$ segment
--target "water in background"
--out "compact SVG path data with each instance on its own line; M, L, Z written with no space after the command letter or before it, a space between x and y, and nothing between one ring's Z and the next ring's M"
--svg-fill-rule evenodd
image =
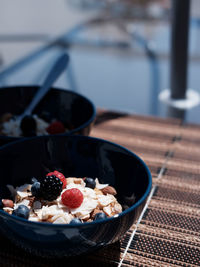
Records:
M164 117L169 115L166 107L162 102L158 101L158 95L161 90L169 87L169 52L170 22L166 20L160 20L150 23L140 20L131 24L129 28L135 34L132 39L125 34L119 28L107 23L101 26L95 27L90 27L83 30L70 39L70 44L69 48L63 48L70 53L71 58L70 69L57 81L56 86L73 90L87 96L99 107L146 115L154 115ZM66 1L58 0L56 5L53 0L48 0L48 12L46 13L46 1L42 1L39 5L30 1L18 0L18 4L14 3L15 7L11 9L10 4L6 1L0 0L1 4L0 15L0 54L3 60L2 69L27 54L47 43L48 40L67 32L76 25L94 16L96 11L89 10L82 12L67 5ZM54 59L61 51L60 45L43 52L38 58L25 66L0 79L0 86L18 84L41 84L46 74ZM191 21L190 42L190 60L188 86L200 92L199 58L199 22L196 18ZM199 106L188 111L185 115L186 121L191 122L200 123L200 119L198 115L200 110ZM143 41L148 43L154 53L153 56L148 54L144 47ZM122 46L114 47L103 43L104 40L113 43L122 42ZM23 38L19 39L20 36L29 36L29 41ZM12 37L9 42L9 36ZM19 9L19 1L21 4ZM16 38L12 39L14 35Z

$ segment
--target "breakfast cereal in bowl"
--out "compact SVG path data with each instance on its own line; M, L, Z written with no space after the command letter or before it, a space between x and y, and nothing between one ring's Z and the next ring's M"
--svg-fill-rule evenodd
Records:
M8 136L16 137L20 137L24 136L25 137L36 136L52 134L58 134L66 132L70 130L69 128L67 129L62 122L55 119L48 121L43 118L42 118L35 114L33 115L29 115L25 116L22 120L17 120L13 114L9 113L4 113L0 118L1 125L0 130L1 135Z
M88 177L81 178L73 177L65 177L60 171L54 171L49 173L42 179L32 178L32 184L25 184L14 188L12 185L7 185L12 195L12 199L1 199L2 207L4 211L10 214L24 218L30 221L39 222L45 222L55 224L74 224L94 221L111 217L116 217L122 211L122 207L119 203L116 198L117 193L115 189L107 184L100 184L98 178L93 179Z

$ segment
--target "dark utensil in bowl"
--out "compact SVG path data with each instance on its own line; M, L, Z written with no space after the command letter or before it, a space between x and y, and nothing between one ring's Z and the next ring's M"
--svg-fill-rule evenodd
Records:
M51 136L34 137L29 139L25 139L5 145L0 148L0 187L9 184L18 186L28 182L31 177L42 177L49 171L57 169L62 171L66 177L98 177L101 183L108 183L116 188L118 201L123 204L129 207L117 216L97 221L89 222L76 225L63 224L54 224L39 222L31 222L16 216L10 215L2 210L0 210L0 230L17 245L38 255L47 256L73 256L88 253L100 247L113 243L121 238L139 216L145 204L151 188L151 175L147 166L137 155L118 145L107 141L95 138L83 136Z
M68 54L65 54L65 53L59 57L50 70L43 84L40 88L38 88L37 92L33 97L31 101L27 107L25 107L25 110L23 111L24 112L15 118L21 120L27 115L30 115L34 109L41 100L48 92L51 88L53 84L58 78L61 74L66 68L68 64L69 60L69 58Z
M96 110L94 104L87 98L79 94L69 90L60 89L56 88L52 88L41 101L34 110L32 114L37 114L38 116L43 118L45 116L45 120L49 120L55 118L63 123L69 130L66 134L74 134L89 135L91 128L96 116ZM14 87L5 87L0 89L0 116L8 112L17 115L21 114L32 98L35 94L39 87L37 86L16 86ZM22 138L24 137L16 137L0 135L0 145L2 145Z

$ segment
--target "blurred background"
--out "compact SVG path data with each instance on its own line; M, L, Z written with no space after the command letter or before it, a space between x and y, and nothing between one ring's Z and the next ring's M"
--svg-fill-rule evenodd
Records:
M170 86L170 54L171 48L170 41L172 26L172 2L168 0L44 0L18 0L12 1L0 0L0 86L33 84L37 85L42 83L48 71L58 54L65 50L70 54L71 60L69 68L56 83L55 86L76 91L90 98L97 107L134 114L147 115L163 117L183 117L187 123L200 123L200 106L198 100L198 96L200 92L200 0L190 0L189 43L188 78L187 87L194 89L196 104L181 112L170 112L166 103L160 100L161 93Z

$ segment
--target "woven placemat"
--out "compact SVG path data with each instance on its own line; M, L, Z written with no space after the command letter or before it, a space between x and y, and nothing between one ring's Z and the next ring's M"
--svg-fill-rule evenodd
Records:
M54 259L48 260L33 256L16 247L5 238L0 235L0 266L116 266L200 266L200 167L199 163L200 159L200 126L196 125L182 125L180 120L172 119L163 119L152 117L126 115L121 113L102 111L98 114L96 122L91 134L93 136L109 140L124 146L136 153L146 162L149 167L153 177L153 187L147 203L139 219L131 228L119 242L101 249L96 252L86 256L64 259Z

